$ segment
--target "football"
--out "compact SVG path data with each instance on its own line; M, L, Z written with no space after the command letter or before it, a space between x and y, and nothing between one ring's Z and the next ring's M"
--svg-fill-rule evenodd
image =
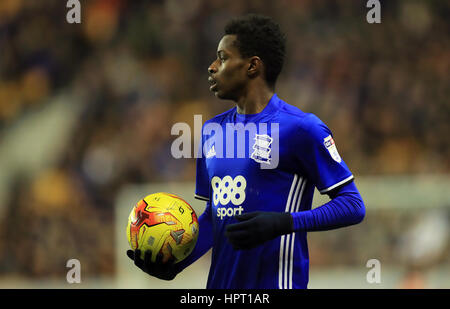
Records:
M149 195L139 201L133 208L128 218L127 231L127 236L130 247L134 250L141 249L141 258L144 259L144 253L147 249L152 251L152 262L155 262L157 254L162 253L164 263L173 256L176 264L188 256L194 248L197 241L199 230L198 220L194 209L183 199L173 194L161 192Z

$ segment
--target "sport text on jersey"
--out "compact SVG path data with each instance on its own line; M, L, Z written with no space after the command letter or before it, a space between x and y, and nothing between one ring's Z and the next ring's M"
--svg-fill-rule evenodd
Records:
M244 202L246 197L245 190L247 186L247 181L243 176L239 175L234 178L228 175L222 178L215 176L211 179L211 185L213 192L213 204L217 209L216 214L222 221L224 217L233 217L236 215L241 215L244 209L243 209L242 205ZM231 202L234 207L224 207ZM221 207L217 207L220 203Z

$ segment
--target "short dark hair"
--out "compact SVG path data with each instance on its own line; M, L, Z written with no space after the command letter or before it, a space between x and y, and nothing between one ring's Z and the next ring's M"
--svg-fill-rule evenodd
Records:
M243 57L259 56L265 65L265 79L270 87L274 87L277 79L282 69L284 63L286 39L279 26L272 18L266 16L254 14L250 14L240 18L234 19L227 23L224 29L226 35L237 35L236 44L239 51Z

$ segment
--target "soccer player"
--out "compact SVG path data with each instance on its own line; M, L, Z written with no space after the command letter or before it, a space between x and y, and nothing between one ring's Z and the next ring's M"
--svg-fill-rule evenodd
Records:
M283 65L285 52L285 39L278 25L270 18L258 15L248 15L229 22L225 28L225 34L218 44L217 57L208 68L210 88L217 98L235 101L235 107L205 122L202 135L201 156L197 159L196 198L206 201L206 209L199 219L199 238L193 253L180 263L162 263L160 257L155 264L150 262L151 252L146 252L144 261L140 257L140 252L128 251L128 256L144 271L159 278L169 280L212 248L212 259L206 288L307 288L309 265L307 232L329 230L356 224L362 221L365 215L365 208L361 197L353 181L354 177L338 153L331 131L319 118L284 102L275 92L275 84ZM314 188L331 198L330 202L311 210Z

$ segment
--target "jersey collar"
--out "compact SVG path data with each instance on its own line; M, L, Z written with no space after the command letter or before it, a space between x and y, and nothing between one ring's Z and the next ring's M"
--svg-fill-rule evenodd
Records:
M235 113L234 111L236 122L244 122L242 123L251 122L255 122L260 120L266 116L270 116L274 114L274 113L277 109L278 103L280 99L278 97L276 93L275 92L265 107L260 113L252 114L239 114L237 111L237 106L235 109Z

